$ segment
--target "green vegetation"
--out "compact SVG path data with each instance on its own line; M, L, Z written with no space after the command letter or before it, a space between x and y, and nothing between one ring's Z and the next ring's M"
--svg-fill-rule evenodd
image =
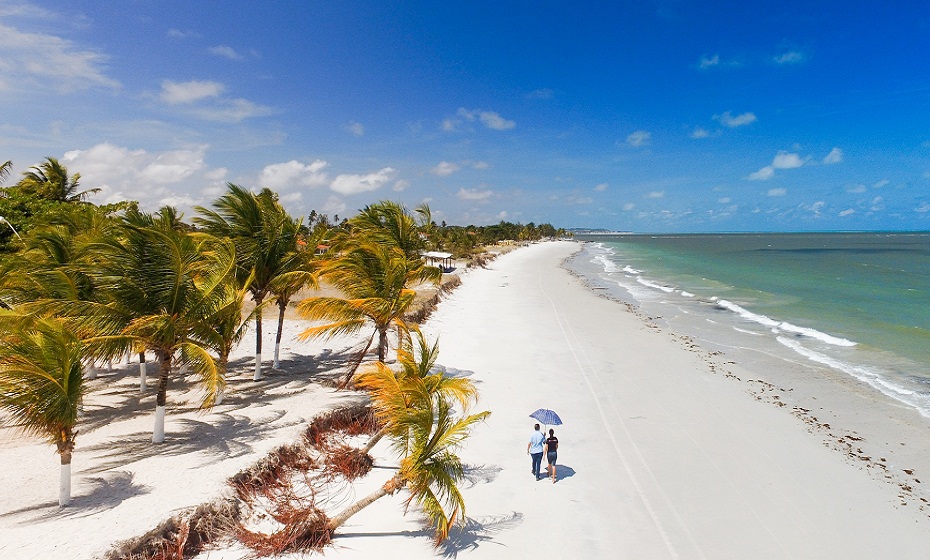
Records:
M464 472L455 451L486 413L466 414L478 397L473 383L434 370L439 346L429 345L417 326L406 321L418 289L439 284L443 272L425 262L421 253L431 250L453 252L457 258L477 258L483 246L507 240L521 243L565 234L549 225L502 223L486 227L437 225L425 204L411 212L398 202L384 201L364 207L355 217L341 219L311 212L306 225L288 213L269 189L254 193L234 183L209 208L199 207L191 224L171 206L149 215L132 202L98 207L85 199L97 189L81 190L80 175L71 173L53 157L28 170L16 184L0 187L0 390L0 422L50 440L62 458L60 505L70 501L70 465L77 429L79 407L94 373L94 364L138 353L143 368L146 353L153 354L159 367L153 445L165 440L164 422L170 381L180 363L193 371L203 391L202 408L210 408L222 402L230 353L254 320L256 332L255 381L262 379L262 309L273 302L279 307L274 367L277 367L285 308L302 289L324 283L339 290L338 296L306 298L296 305L302 316L322 323L304 332L303 337L328 337L372 330L366 346L349 365L344 385L354 379L357 388L369 391L381 428L366 448L355 451L363 457L379 439L389 437L400 458L400 469L377 493L326 522L329 534L370 501L404 488L435 526L438 541L446 537L452 524L464 517L464 503L457 486ZM360 368L377 337L377 361ZM0 165L0 184L9 183L11 162ZM398 353L395 367L385 364L393 339Z

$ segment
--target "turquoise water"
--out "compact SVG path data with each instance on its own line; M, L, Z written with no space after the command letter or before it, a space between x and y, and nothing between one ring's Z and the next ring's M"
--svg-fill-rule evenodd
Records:
M577 236L589 242L574 262L584 264L578 271L620 288L630 297L659 315L681 318L680 325L706 331L735 332L756 336L755 344L775 343L781 353L844 372L930 416L930 233L833 233L825 234L620 235Z

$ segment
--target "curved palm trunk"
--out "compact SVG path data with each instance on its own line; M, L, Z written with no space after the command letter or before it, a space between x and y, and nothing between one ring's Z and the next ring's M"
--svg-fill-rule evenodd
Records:
M372 333L372 335L369 339L364 349L358 354L358 358L354 361L347 373L345 378L339 386L339 389L343 389L347 387L371 346L374 339L375 333Z
M274 354L274 359L272 369L279 369L280 365L279 359L280 343L282 338L282 334L286 308L289 300L279 298L278 301L279 312Z
M384 436L388 434L388 426L383 426L377 433L373 435L365 446L360 450L367 455L373 448Z
M255 318L256 332L256 344L255 367L253 378L254 381L260 381L262 377L262 312L257 313ZM263 294L254 296L255 303L257 307L261 305L263 301Z
M355 503L328 521L327 527L331 532L338 528L354 515L377 500L387 495L391 495L404 486L404 481L399 473L397 474L376 491Z
M155 423L152 440L153 443L162 443L165 438L165 412L167 388L170 374L171 362L171 355L167 353L160 354L161 363L156 400L156 410Z
M388 348L388 337L387 328L378 326L378 331L379 338L378 353L378 357L380 362L384 362L387 354Z

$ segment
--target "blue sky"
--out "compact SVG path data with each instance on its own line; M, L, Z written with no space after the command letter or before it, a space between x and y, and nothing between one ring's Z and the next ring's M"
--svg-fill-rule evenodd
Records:
M12 160L16 174L52 155L80 174L85 188L101 187L95 202L138 199L149 211L170 203L191 216L193 205L209 205L230 181L252 188L273 187L293 215L304 216L313 210L347 217L374 200L393 199L412 207L427 201L437 219L453 224L489 224L503 220L650 232L930 229L930 7L921 2L781 2L777 4L661 0L632 2L288 2L118 1L26 2L0 0L0 161Z

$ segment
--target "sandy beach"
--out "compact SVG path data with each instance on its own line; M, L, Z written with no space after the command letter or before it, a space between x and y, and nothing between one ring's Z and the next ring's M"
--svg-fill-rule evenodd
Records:
M440 338L440 363L469 373L482 392L478 409L493 411L489 419L475 429L461 455L469 468L464 489L467 523L437 550L415 512L403 516L404 493L384 498L349 520L323 554L327 558L516 558L539 554L557 558L743 559L926 558L930 555L930 518L922 506L930 496L922 487L930 482L930 429L926 420L864 389L838 380L759 375L718 351L701 348L621 302L606 300L559 265L579 247L575 242L540 243L503 255L484 269L471 271L422 328L429 338ZM320 412L358 398L313 384L315 376L334 369L344 346L292 341L301 323L289 319L284 369L257 386L247 382L249 340L235 354L242 371L226 404L204 415L191 408L195 395L178 384L169 390L168 443L156 448L149 446L153 392L140 399L133 365L101 376L87 405L74 460L74 502L62 511L55 504L58 460L50 446L2 434L0 452L0 558L93 558L115 541L146 532L175 511L231 493L224 481L277 445L292 441L305 421ZM558 412L565 424L554 428L560 440L558 482L533 479L525 448L534 423L527 415L541 406ZM384 443L375 448L376 464L371 474L344 498L361 497L391 476L393 464ZM230 545L200 553L198 560L239 559L249 555L242 547ZM282 558L321 557L316 552Z

